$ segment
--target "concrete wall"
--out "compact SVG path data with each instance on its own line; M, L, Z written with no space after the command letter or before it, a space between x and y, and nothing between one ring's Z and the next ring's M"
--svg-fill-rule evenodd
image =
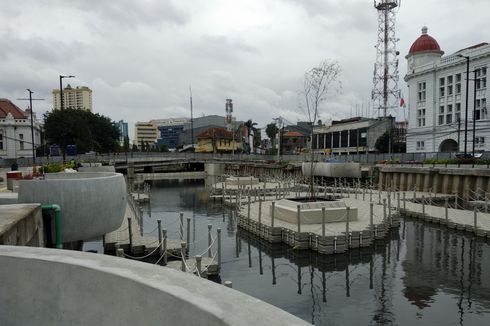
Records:
M315 176L334 177L357 178L361 178L361 168L359 163L329 163L319 162L313 164L313 173ZM311 176L311 162L303 162L302 167L303 175L307 176Z
M307 325L309 324L269 304L218 284L184 273L153 265L110 256L71 251L37 248L0 246L0 278L2 282L2 291L0 291L0 315L1 323L7 325L162 325L186 326L227 325L249 326L268 325Z
M60 204L62 211L62 242L67 242L92 239L117 229L121 225L126 206L126 185L123 175L118 173L93 173L59 173L47 174L44 180L20 180L19 185L18 203Z
M16 204L12 205L0 205L0 245L35 246L44 246L43 225L41 207L39 204Z
M205 166L205 171L207 175L212 176L220 176L224 174L225 170L225 164L223 163L206 163Z

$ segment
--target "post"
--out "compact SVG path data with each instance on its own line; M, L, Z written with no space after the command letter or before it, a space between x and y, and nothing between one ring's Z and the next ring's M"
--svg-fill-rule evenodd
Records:
M477 216L478 210L477 212L477 208L475 205L474 210L474 230L476 236L477 233Z
M391 227L392 224L392 217L391 200L391 192L388 192L388 202L387 200L388 206L387 205L388 209L388 220Z
M201 276L202 256L200 255L196 255L195 257L197 273L198 273L198 276Z
M208 257L212 257L211 247L212 241L212 233L211 235L212 225L210 224L208 224Z
M118 257L124 258L124 249L120 248L119 247L116 251L117 258Z
M485 197L485 213L488 213L489 203L489 201L488 197Z
M161 219L158 219L157 222L158 235L159 247L159 254L162 255L163 251L163 243L161 223Z
M381 190L378 190L378 204L381 204Z
M185 242L181 242L181 253L182 259L181 270L184 272L186 272L186 263L185 261L186 257L185 253L186 249L186 244Z
M322 207L322 237L325 237L325 219L326 215L324 214L326 214L325 207Z
M297 205L297 232L300 233L301 231L301 206L299 205Z
M401 204L400 198L400 194L401 193L397 192L397 209L398 213L400 212Z
M225 281L224 284L225 287L232 288L232 282L230 281Z
M370 236L372 241L374 238L373 234L374 230L373 216L374 214L373 209L374 203L372 202L370 202Z
M372 194L373 195L372 187L370 190L370 202L372 202L373 198Z
M275 213L275 202L272 202L271 209L271 227L274 227Z
M259 213L258 217L259 229L259 235L260 233L261 227L262 215L261 217L262 213L262 200L263 199L259 198L259 210L258 215Z
M248 197L248 201L247 206L248 208L247 213L247 217L250 221L250 217L251 201L251 197L249 193Z
M384 198L383 201L383 222L386 222L387 218L387 209L386 211L387 205L386 198Z
M425 195L422 195L422 215L424 219L425 217Z
M458 209L458 194L456 193L454 193L455 199L455 209Z
M363 194L362 192L363 198L362 196L364 202L365 200L366 188L363 188Z
M402 193L403 197L403 208L405 212L406 209L406 193L404 192Z
M350 207L346 207L346 239L348 239L349 231L350 215ZM348 243L346 240L346 244Z
M167 231L166 229L162 229L163 245L163 251L164 259L163 257L164 263L165 266L167 263Z
M221 266L221 228L217 228L217 246L218 268L222 267Z
M191 247L190 246L190 226L191 218L189 217L187 217L187 221L186 234L186 240L187 248Z
M445 201L445 217L446 225L448 225L448 198L446 198Z
M128 222L128 226L129 240L129 250L131 254L132 252L133 243L132 230L131 217L129 217L127 218Z
M183 240L183 213L180 213L180 240Z

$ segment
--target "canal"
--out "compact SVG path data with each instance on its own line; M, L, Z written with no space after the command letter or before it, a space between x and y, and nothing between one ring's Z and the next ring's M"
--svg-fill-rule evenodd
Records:
M316 325L490 325L490 245L464 233L448 232L443 228L403 218L400 228L392 231L390 237L369 249L352 251L345 255L325 256L308 251L297 251L282 245L271 245L237 228L235 216L220 203L211 201L203 179L181 181L162 181L153 183L151 204L144 206L144 233L156 232L157 219L161 219L171 238L180 238L179 214L184 212L184 218L191 217L191 236L190 255L206 253L208 224L221 229L223 246L221 279L215 281L233 281L233 288L272 304Z

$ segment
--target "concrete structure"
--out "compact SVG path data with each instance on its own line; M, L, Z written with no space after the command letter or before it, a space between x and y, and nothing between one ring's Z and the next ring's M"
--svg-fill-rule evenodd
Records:
M375 145L378 138L393 127L394 119L390 117L383 119L373 119L358 117L356 118L346 119L338 121L333 121L331 126L315 126L313 133L313 148L315 152L320 153L339 155L346 154L377 152Z
M332 200L328 201L302 202L295 201L288 199L281 199L275 203L274 210L275 218L293 224L298 223L298 206L300 209L300 224L321 224L323 220L323 214L322 209L325 208L325 223L331 223L344 222L347 220L346 207L346 203L343 201ZM358 214L356 207L350 207L349 214L349 221L356 221Z
M32 157L31 119L29 110L24 111L22 110L8 99L0 99L0 157L3 158L13 159L21 157ZM34 137L34 146L36 147L41 144L41 125L36 119L36 115L33 114L34 119L33 123Z
M140 149L144 146L148 145L150 146L154 146L157 140L158 136L157 127L151 122L137 122L135 125L135 131L134 129L135 135L134 142Z
M316 176L340 178L361 178L361 168L360 163L332 163L318 162L313 164L313 175ZM302 171L304 176L311 176L311 170L312 166L311 162L302 162Z
M489 94L486 86L487 76L487 68L490 61L490 45L483 43L472 46L443 57L444 53L435 39L428 35L427 27L423 27L421 36L413 44L407 57L408 70L405 77L409 90L408 106L409 118L407 137L407 152L455 152L464 150L465 124L468 124L467 147L471 153L473 142L473 113L476 121L475 150L490 150L490 123L486 101ZM469 57L469 68L470 74L469 89L466 91L466 77L467 61L465 57ZM466 95L468 95L468 118L465 114L466 102ZM474 98L475 92L476 85L476 99Z
M45 175L45 180L20 180L19 185L18 203L27 203L57 204L61 206L62 218L62 242L68 242L92 239L114 230L121 225L126 205L126 184L122 174L114 173L94 172L90 173L53 173Z
M241 186L250 186L259 184L259 179L254 177L237 177L231 176L233 177L228 177L225 181L226 186L230 186L232 185L240 187Z
M65 109L71 108L76 109L82 109L86 110L91 111L93 110L92 99L92 91L89 87L83 86L74 88L73 89L69 83L63 90L64 106ZM60 101L60 90L55 88L52 92L53 96L53 109L56 110L60 109L61 106Z
M0 291L0 315L3 323L10 326L23 325L167 325L183 326L230 325L242 326L257 325L309 325L308 323L260 300L251 297L233 289L184 273L153 265L116 257L71 251L20 247L0 246L0 279L2 279L2 291Z
M44 246L43 224L41 210L41 206L38 204L14 204L12 205L0 205L0 245L31 246Z

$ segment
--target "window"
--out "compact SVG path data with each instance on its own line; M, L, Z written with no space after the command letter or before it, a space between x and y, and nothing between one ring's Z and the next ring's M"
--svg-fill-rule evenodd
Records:
M454 105L450 104L447 106L446 123L447 124L451 124L452 122L452 116L453 106Z
M449 96L453 95L453 76L448 76L447 79L447 95Z
M425 147L425 142L423 141L417 141L416 145L416 149L419 150L423 150Z
M419 82L418 85L418 101L421 102L422 102L426 100L426 82Z
M444 115L439 115L438 125L439 123L439 125L443 125L444 123Z
M441 87L440 88L440 97L444 97L445 95L445 87L443 86Z
M474 71L476 71L476 82L475 80L477 90L484 89L486 88L486 77L487 71L486 67L483 67Z
M475 147L484 147L485 143L485 137L475 137Z
M418 109L417 112L417 123L418 127L424 127L425 125L425 109Z
M455 119L456 121L460 121L461 117L461 103L456 103L456 108Z
M443 125L444 123L444 117L445 109L443 105L441 107L440 105L439 112L438 121L438 125Z
M454 79L456 79L455 90L456 95L462 94L461 93L461 74L456 74L456 78Z

